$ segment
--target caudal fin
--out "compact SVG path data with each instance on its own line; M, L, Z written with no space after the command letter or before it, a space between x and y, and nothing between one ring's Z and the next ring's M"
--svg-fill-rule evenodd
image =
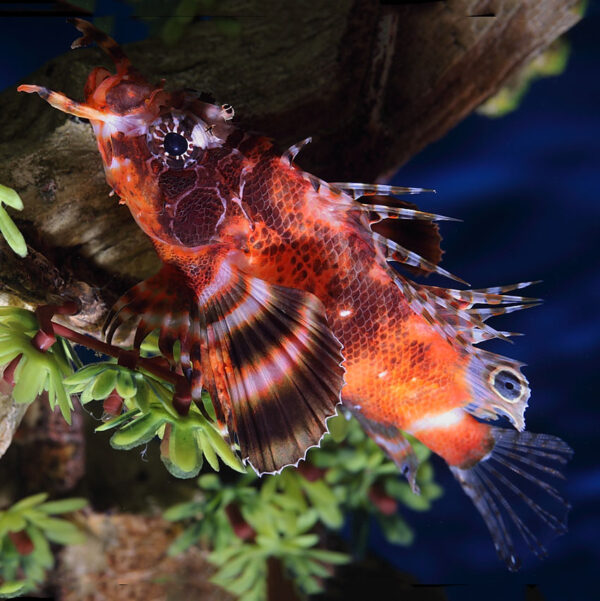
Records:
M554 487L545 482L544 475L560 478L565 478L559 470L572 457L572 449L564 442L555 436L493 428L492 432L495 440L495 446L489 455L471 468L465 470L451 465L451 470L481 514L490 532L499 557L506 562L509 571L519 570L520 562L513 540L514 529L537 557L546 557L546 549L540 538L547 538L548 533L558 535L567 532L566 519L570 505L565 501Z

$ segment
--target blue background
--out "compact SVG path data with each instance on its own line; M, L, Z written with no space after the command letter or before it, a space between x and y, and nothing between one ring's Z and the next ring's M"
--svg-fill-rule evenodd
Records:
M448 599L600 599L597 570L600 565L600 468L594 452L600 426L598 407L600 274L599 265L600 220L598 170L600 151L599 5L592 2L585 19L569 33L572 51L566 72L559 77L535 82L517 112L496 120L473 115L402 168L393 183L436 188L437 195L418 198L421 208L463 219L464 223L444 225L445 267L478 287L538 279L544 280L530 292L547 300L543 306L495 320L498 328L527 333L512 346L490 347L527 363L526 374L534 388L526 420L530 431L556 434L568 441L576 452L569 468L565 492L573 505L569 533L553 542L547 561L529 560L519 574L509 574L497 559L484 523L441 461L436 463L436 475L446 494L424 515L406 510L406 517L418 534L411 548L392 547L374 528L370 544L376 552L425 583L457 583L445 589ZM11 86L52 57L65 52L73 38L73 29L61 19L4 18L0 25L0 89ZM122 43L146 37L146 26L127 18L129 9L117 2L103 1L97 14L118 14L114 35ZM528 583L537 585L538 597L526 592Z

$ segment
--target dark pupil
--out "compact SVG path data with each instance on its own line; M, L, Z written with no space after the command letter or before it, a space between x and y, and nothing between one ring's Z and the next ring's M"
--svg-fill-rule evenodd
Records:
M165 151L174 156L182 155L186 152L188 145L187 140L182 135L172 132L170 132L165 136L164 141L164 147Z
M506 398L512 400L517 399L520 395L520 383L516 377L511 373L507 371L500 371L495 378L494 384L497 390Z

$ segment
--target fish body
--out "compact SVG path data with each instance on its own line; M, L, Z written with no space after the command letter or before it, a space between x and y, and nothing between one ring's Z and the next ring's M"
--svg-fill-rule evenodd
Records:
M239 130L231 124L232 107L215 105L192 91L169 92L149 84L136 72L115 42L83 21L75 20L83 36L74 46L96 42L115 59L117 74L98 67L88 76L83 104L37 86L21 86L21 91L36 92L58 109L90 119L103 161L108 182L152 241L164 265L160 272L123 295L108 319L108 339L124 321L139 319L134 344L139 346L147 334L158 329L161 352L174 363L173 344L181 342L181 366L190 382L192 398L199 400L203 387L210 391L218 419L239 444L241 455L260 473L273 473L303 458L308 448L319 443L340 400L393 460L418 493L415 479L418 462L404 431L414 436L445 460L486 521L498 552L512 570L519 564L509 528L510 523L538 555L546 551L537 535L519 515L518 504L554 532L564 532L567 504L539 474L560 475L555 466L565 463L571 449L557 437L523 432L529 387L518 362L477 348L478 342L509 335L486 325L486 318L530 306L533 299L505 294L528 283L481 290L445 289L417 284L391 266L395 262L421 274L435 272L454 278L438 265L441 255L436 220L443 219L390 196L395 193L420 191L365 184L329 184L299 169L293 160L305 141L281 154L269 138ZM550 511L522 491L531 484L557 505ZM498 428L489 421L506 416L518 431ZM408 248L411 243L423 246L421 255Z

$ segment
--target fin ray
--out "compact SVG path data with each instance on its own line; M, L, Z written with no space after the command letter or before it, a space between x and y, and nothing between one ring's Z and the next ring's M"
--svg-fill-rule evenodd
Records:
M553 462L563 465L572 455L572 451L563 441L556 437L496 428L491 428L495 444L491 452L474 466L467 468L451 466L451 470L481 514L491 534L498 554L507 564L510 570L515 571L520 567L520 560L516 552L510 528L512 524L534 554L542 558L546 553L546 548L540 537L543 532L558 535L566 533L566 514L570 506L560 495L556 489L543 480L520 467L519 461L537 469L550 476L557 477L559 473L555 468L546 464ZM522 509L533 518L539 532L535 531L530 517L526 519L519 514ZM541 451L544 455L531 455L531 448ZM529 494L524 490L525 484L533 491ZM552 509L548 508L548 503L552 503ZM534 494L544 498L534 498ZM519 453L528 455L522 458Z
M467 285L469 284L459 277L452 274L446 270L431 262L419 255L407 249L403 246L396 242L387 238L376 232L372 232L371 235L374 241L378 242L386 251L386 261L394 261L407 264L427 272L432 272Z
M286 161L291 167L295 158L302 148L308 144L312 142L312 137L308 137L291 146L282 154L281 159Z
M417 194L429 192L435 193L435 190L416 187L408 187L394 186L382 184L370 184L350 182L336 182L330 184L334 187L343 191L355 199L363 196L378 195L390 196L394 195Z

